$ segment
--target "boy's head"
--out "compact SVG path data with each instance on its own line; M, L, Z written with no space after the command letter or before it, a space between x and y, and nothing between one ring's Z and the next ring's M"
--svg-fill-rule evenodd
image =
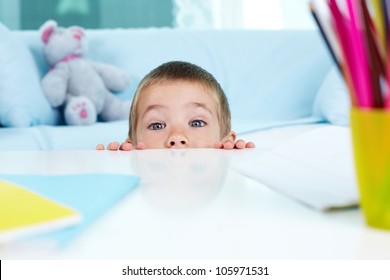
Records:
M191 63L177 61L173 61L161 65L146 75L140 83L134 97L130 112L128 138L135 144L143 141L146 148L211 148L216 142L230 140L234 141L236 136L231 130L231 116L228 101L220 85L209 72Z

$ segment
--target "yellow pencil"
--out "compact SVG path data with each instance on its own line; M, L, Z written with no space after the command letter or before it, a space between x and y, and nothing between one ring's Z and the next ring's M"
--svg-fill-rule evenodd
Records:
M377 30L380 43L381 46L380 51L384 58L385 56L386 58L386 50L387 48L385 22L384 15L384 11L383 7L382 2L381 0L371 0L371 4L374 10L374 13L373 20L375 24Z

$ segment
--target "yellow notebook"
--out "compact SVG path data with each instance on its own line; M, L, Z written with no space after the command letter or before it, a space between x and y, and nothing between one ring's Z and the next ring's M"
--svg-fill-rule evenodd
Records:
M56 230L76 224L81 221L81 217L78 212L56 202L8 181L0 180L0 244L5 243L23 237L27 235Z

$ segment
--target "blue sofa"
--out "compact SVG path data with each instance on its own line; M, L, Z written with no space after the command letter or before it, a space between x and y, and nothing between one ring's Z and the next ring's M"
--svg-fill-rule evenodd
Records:
M113 64L127 71L132 79L130 89L117 94L121 99L131 99L139 81L149 71L164 62L172 60L185 60L199 65L213 74L221 84L230 102L233 121L233 129L240 134L273 127L297 124L309 124L328 121L345 125L348 107L347 96L341 80L319 33L314 30L202 30L152 29L115 29L87 30L86 34L89 42L88 57L93 60ZM49 68L43 56L42 45L38 31L10 31L4 26L0 26L0 76L5 85L0 88L0 150L70 150L93 149L97 143L107 143L114 140L121 141L126 139L128 120L107 123L99 122L90 126L67 126L62 124L60 110L49 107L40 87L40 80ZM10 120L14 120L14 127L9 127Z

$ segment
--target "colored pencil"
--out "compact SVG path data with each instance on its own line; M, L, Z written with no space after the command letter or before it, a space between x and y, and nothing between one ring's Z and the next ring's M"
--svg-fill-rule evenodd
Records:
M323 38L330 53L333 59L342 75L343 75L343 72L340 63L341 63L340 59L336 54L336 49L340 47L336 46L337 42L330 42L330 34L326 33L325 28L321 22L318 15L317 14L315 6L313 2L310 2L309 5L311 13L319 29L320 33Z
M352 104L355 106L360 106L359 101L356 94L359 91L356 73L357 69L354 58L352 56L352 52L350 49L350 41L347 35L347 31L346 29L349 24L342 14L337 4L336 0L329 0L328 3L329 8L333 17L333 23L340 42L345 63L344 71L344 76L347 77L346 81L350 88L349 88Z
M384 13L383 15L384 8L383 10L382 0L371 0L371 2L374 12L374 20L376 28L377 29L382 51L380 52L385 52L386 48L386 37L387 35L385 30Z
M362 15L364 26L364 32L366 41L367 49L367 56L369 63L371 83L373 99L373 108L380 108L384 106L381 90L381 84L380 86L381 76L382 72L380 63L381 59L377 52L378 48L374 37L373 32L371 27L370 16L365 0L360 0L362 11Z
M350 17L351 22L350 29L350 37L352 40L351 48L354 54L354 58L356 62L358 69L356 72L357 74L357 81L359 84L359 90L355 93L358 97L361 107L366 108L371 108L373 104L372 99L372 90L370 86L370 82L367 59L364 41L364 38L362 38L362 33L360 13L360 8L358 5L358 1L354 0L347 0L347 5Z
M326 44L339 68L348 87L352 103L352 106L367 109L383 109L390 110L390 0L323 0L311 0L310 9L323 37ZM324 6L325 1L327 9L320 14L316 8ZM336 38L336 42L332 42L331 38ZM326 23L328 29L323 28ZM328 10L329 14L325 11Z

